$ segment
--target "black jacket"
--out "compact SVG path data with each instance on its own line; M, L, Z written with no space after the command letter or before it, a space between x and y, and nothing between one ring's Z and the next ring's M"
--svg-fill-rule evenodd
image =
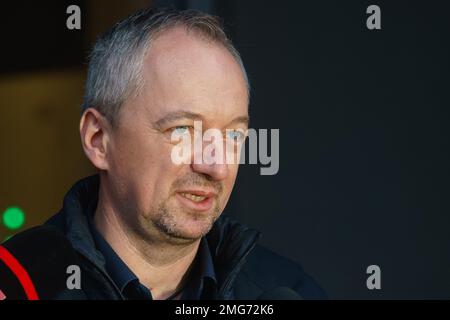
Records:
M270 251L257 244L261 233L239 223L230 217L222 215L215 223L213 227L206 237L212 256L218 283L218 290L215 299L257 299L264 293L278 287L287 287L293 289L304 299L322 299L326 297L324 292L309 275L304 272L297 264ZM82 276L82 283L81 290L63 290L57 297L61 299L123 299L122 295L107 273L104 266L104 258L96 248L89 228L86 214L88 206L97 201L99 179L97 175L82 180L75 184L65 197L62 210L45 223L57 227L68 239L77 253Z

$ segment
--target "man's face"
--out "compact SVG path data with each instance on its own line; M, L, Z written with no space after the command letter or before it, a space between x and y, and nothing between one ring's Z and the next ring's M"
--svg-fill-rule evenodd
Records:
M230 196L238 170L238 164L226 164L225 159L219 164L177 164L172 161L171 154L176 143L171 139L174 132L193 134L194 121L201 121L203 131L213 128L218 129L225 134L226 129L246 129L248 117L248 97L246 83L241 69L227 49L217 44L206 41L193 34L189 34L182 28L173 28L154 39L143 65L144 86L139 95L131 98L122 106L117 127L111 133L107 154L109 169L107 173L108 181L115 207L119 209L126 224L143 237L150 239L157 237L176 242L194 241L207 233L222 212Z

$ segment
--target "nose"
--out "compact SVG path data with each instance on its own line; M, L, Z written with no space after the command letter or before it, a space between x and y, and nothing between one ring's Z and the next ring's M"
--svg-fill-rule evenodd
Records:
M205 174L209 176L214 180L217 181L224 180L228 175L229 170L228 167L227 163L221 164L216 163L212 164L207 164L203 163L199 164L193 163L191 165L193 171L200 173Z
M210 176L212 180L218 181L223 180L227 177L229 173L229 169L228 165L226 161L226 156L224 150L223 141L218 141L207 147L209 148L213 147L210 153L206 151L204 155L205 146L203 146L202 150L194 150L194 159L192 159L191 165L192 171L203 174ZM202 161L195 161L200 160Z

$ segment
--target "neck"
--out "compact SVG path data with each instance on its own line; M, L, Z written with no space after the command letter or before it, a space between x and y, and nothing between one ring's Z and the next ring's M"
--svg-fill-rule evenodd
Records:
M156 239L153 241L135 235L123 222L119 214L104 201L100 193L97 208L94 219L94 224L98 230L118 255L125 263L136 275L141 283L151 290L152 295L154 299L165 299L181 288L184 284L186 280L186 276L189 272L199 247L200 239L188 244L179 245L175 245Z

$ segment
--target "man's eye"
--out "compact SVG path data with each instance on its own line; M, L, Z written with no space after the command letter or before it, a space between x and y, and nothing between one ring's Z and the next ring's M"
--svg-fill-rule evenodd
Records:
M173 128L173 132L177 133L175 134L180 134L180 135L188 133L190 128L189 126L177 126Z
M228 138L233 140L239 142L245 139L245 135L242 131L238 130L228 130L227 132L227 136Z

